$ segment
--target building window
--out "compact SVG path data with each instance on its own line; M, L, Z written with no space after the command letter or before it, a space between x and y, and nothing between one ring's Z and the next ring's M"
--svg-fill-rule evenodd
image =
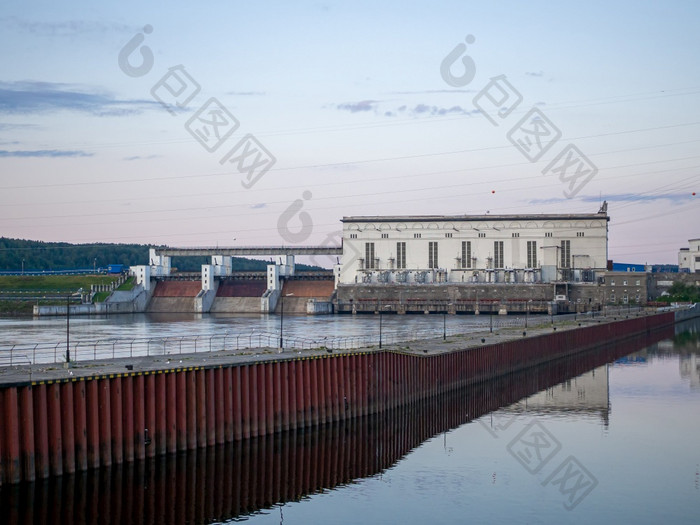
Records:
M349 236L350 239L357 239L357 234L355 233L351 233Z
M462 268L471 268L471 241L462 241L461 265Z
M584 237L585 233L586 232L577 232L577 237Z
M421 238L421 233L414 233L414 238L418 239Z
M444 234L446 238L451 238L453 237L453 233L449 232Z
M518 238L519 237L519 233L512 233L512 237L514 238Z
M552 232L545 232L545 237L547 238L551 238L552 236Z
M628 285L628 281L625 279L624 279L622 284L624 285L622 286L626 286Z
M397 268L402 269L406 269L406 242L397 242Z
M610 286L615 286L615 281L616 280L612 279L610 281Z
M375 248L374 243L369 242L365 244L365 269L375 269Z
M636 286L640 286L641 284L641 283L640 279L637 279L636 282Z
M478 236L480 238L484 238L486 237L486 233L479 233Z
M438 242L429 242L428 267L431 268L438 268Z
M382 233L381 236L382 239L387 239L389 238L389 234L387 233Z
M527 268L537 268L537 245L536 241L527 241Z
M571 268L570 240L561 240L561 255L560 268Z
M611 293L610 298L610 302L614 303L615 301L615 294L613 293Z
M494 268L504 268L503 244L504 245L503 241L494 241Z

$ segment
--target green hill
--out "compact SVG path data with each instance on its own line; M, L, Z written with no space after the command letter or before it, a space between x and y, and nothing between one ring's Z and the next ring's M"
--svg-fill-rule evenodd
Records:
M113 263L127 266L148 264L148 245L106 243L84 244L76 244L27 240L0 237L0 271L50 271L101 268ZM173 259L173 266L180 271L201 271L201 265L210 263L209 257L178 257ZM266 261L234 257L233 262L233 269L237 271L266 271ZM304 265L298 265L300 270L317 268Z

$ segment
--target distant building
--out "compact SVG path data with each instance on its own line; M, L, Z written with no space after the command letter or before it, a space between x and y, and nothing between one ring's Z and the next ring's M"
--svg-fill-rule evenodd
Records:
M651 271L651 268L644 265L645 264L627 263L618 263L614 262L612 266L612 271L619 272L640 272Z
M684 272L695 273L700 272L700 238L689 240L689 248L681 248L678 254L678 261L679 271Z
M595 282L597 274L603 275L607 268L608 252L608 226L607 203L597 213L579 214L387 216L352 216L343 218L343 256L340 267L339 284L405 283L410 284L447 283L516 283Z
M647 285L648 275L643 272L626 272L607 272L605 276L601 279L601 284L604 304L642 304L646 302L647 298Z

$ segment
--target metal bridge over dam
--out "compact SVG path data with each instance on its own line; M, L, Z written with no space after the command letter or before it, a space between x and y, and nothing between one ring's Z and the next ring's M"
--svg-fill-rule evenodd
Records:
M342 247L328 246L242 246L238 247L156 247L149 250L149 265L132 267L138 287L144 291L143 310L151 312L244 313L274 312L283 309L289 313L331 313L333 297L339 269L338 265L332 270L310 271L300 271L296 268L295 256L342 256ZM174 273L171 261L172 257L199 256L211 257L211 263L202 265L201 273ZM232 267L232 257L273 257L265 272L233 272Z

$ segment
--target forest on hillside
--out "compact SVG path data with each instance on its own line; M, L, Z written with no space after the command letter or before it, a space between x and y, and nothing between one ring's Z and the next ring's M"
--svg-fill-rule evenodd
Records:
M127 266L147 264L149 245L107 243L85 244L77 244L35 241L0 237L0 271L51 271L81 269L104 268L111 264L121 264ZM173 259L173 266L179 271L201 271L201 265L211 262L209 257L178 257ZM233 257L233 269L239 271L266 271L267 261ZM301 270L311 268L304 265L298 265Z

